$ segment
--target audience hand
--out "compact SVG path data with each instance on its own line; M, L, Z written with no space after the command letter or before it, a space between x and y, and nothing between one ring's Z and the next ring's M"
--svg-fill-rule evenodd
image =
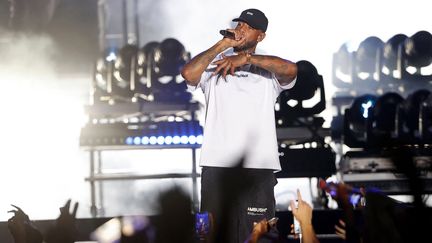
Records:
M338 235L341 239L346 240L346 230L345 228L346 226L344 221L340 219L338 224L335 225L335 231L336 235Z
M299 222L301 226L306 225L311 225L312 223L312 208L309 204L302 200L302 198L299 190L297 190L298 204L297 209L294 201L291 201L290 204L293 215Z
M246 239L245 243L254 243L258 242L258 239L266 233L268 232L269 228L268 221L265 219L264 219L259 222L258 223L254 222L254 226L251 234L247 240Z
M70 214L70 208L71 200L69 199L64 206L60 208L60 215L57 220L55 225L47 232L46 243L74 243L77 236L77 231L75 223L76 219L76 214L78 207L78 203L75 203L72 211Z
M7 211L15 215L8 220L8 227L14 239L15 243L42 243L43 239L42 235L38 229L32 224L29 218L22 209L14 205L10 205L16 209Z
M298 220L301 228L302 238L302 242L305 243L318 243L319 241L316 235L312 225L312 208L309 204L302 200L302 198L299 190L297 190L297 196L298 204L296 209L295 202L293 201L290 202L290 206L294 217Z

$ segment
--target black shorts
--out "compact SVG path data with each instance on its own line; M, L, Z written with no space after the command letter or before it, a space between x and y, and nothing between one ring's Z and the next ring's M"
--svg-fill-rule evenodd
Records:
M212 213L214 220L214 229L217 237L223 237L216 241L231 243L243 243L252 231L254 222L258 222L263 219L269 219L275 216L275 208L274 187L277 183L273 170L267 169L226 168L215 167L203 167L201 177L201 212L206 211Z

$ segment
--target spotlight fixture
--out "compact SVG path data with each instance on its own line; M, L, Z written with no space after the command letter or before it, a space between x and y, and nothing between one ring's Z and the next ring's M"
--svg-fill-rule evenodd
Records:
M425 80L429 81L432 80L432 72L430 72L432 61L432 36L430 32L424 31L419 31L404 41L403 50L401 50L401 73L402 79L417 80ZM427 67L429 68L429 74L424 74L421 70Z
M401 44L403 44L408 37L403 34L396 34L387 41L384 45L382 51L382 55L380 55L380 65L381 69L379 73L381 78L382 76L387 77L386 80L394 80L394 78L401 78L400 70L398 73L398 67L400 59L398 55Z
M401 104L401 113L399 119L400 128L399 128L401 136L405 144L418 144L424 142L422 137L423 133L422 130L424 126L424 120L423 116L427 113L424 113L425 104L427 103L427 99L431 96L431 92L425 89L421 89L416 91L408 96L406 100Z
M421 136L423 143L431 145L432 143L432 92L424 102L422 102L420 115L419 120L419 132Z
M157 79L157 69L154 61L156 50L160 43L155 41L151 41L146 44L139 50L138 59L138 69L137 71L140 77L138 89L136 96L141 99L147 101L153 101L154 97L151 91L153 82Z
M113 87L113 92L117 99L122 99L129 102L134 95L135 90L137 86L138 79L137 66L138 47L135 45L127 44L120 49L118 58L115 61L114 69L114 73L115 81Z
M347 44L343 44L336 53L333 54L332 69L332 79L335 86L341 89L348 89L352 86L353 66L352 67L353 61L353 57L354 57L353 53L349 51Z
M114 48L108 48L104 52L97 60L94 67L94 73L92 83L92 88L91 93L92 103L94 104L96 103L109 101L112 97L113 88L113 84L114 62L116 61L118 54L118 50Z
M368 139L368 147L388 147L392 145L396 145L399 141L398 125L399 109L400 104L404 101L404 98L398 94L393 92L390 92L383 95L378 98L371 114L369 125L370 124Z
M297 75L297 80L295 86L291 89L283 91L279 97L279 110L276 110L276 119L279 125L287 125L292 124L292 122L301 117L310 117L319 114L324 110L326 105L325 100L325 96L323 80L322 76L318 74L316 67L312 63L303 60L296 63L298 72ZM318 102L314 105L308 108L303 106L303 102L311 99L315 97L318 90L319 94Z
M383 47L383 41L377 37L372 36L367 38L361 42L355 55L354 75L354 80L356 81L356 85L360 85L358 86L369 89L374 88L377 82L365 82L365 80L372 81L379 81L378 73L379 73L378 61L378 57Z
M187 88L185 83L180 74L182 68L190 59L190 53L186 51L182 43L173 38L167 38L161 42L159 46L156 47L154 57L155 69L157 76L156 81L152 83L153 92L156 100L163 102L189 102L191 98L191 94L186 91Z
M370 122L369 118L372 114L373 110L377 100L376 96L369 94L365 94L354 99L351 107L345 110L344 119L344 127L343 131L344 137L344 142L347 146L352 147L365 147L367 142L368 128L370 126L369 122Z

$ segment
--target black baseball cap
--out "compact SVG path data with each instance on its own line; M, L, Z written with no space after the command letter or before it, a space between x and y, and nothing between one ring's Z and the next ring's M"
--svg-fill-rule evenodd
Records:
M267 29L268 24L268 20L267 18L263 12L257 9L248 9L243 11L239 17L232 20L232 21L237 22L244 22L255 29L258 29L263 31L264 33Z

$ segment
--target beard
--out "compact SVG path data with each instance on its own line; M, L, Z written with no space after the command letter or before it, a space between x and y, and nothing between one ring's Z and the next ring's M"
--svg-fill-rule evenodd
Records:
M240 46L237 46L233 48L234 52L242 52L250 49L255 47L256 46L258 42L256 41L251 41L247 42Z

